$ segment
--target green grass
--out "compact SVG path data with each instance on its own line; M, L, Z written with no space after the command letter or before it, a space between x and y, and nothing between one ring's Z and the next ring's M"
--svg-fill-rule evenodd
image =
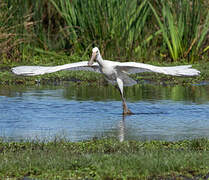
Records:
M187 140L176 142L152 141L147 141L143 142L139 141L126 141L121 143L115 139L105 139L80 142L75 143L60 139L56 139L51 142L42 142L38 141L28 142L6 142L2 141L0 144L0 178L9 178L13 179L27 177L43 179L82 179L86 178L95 179L113 179L121 178L126 179L130 178L141 179L151 179L171 177L203 177L209 174L209 143L208 139Z

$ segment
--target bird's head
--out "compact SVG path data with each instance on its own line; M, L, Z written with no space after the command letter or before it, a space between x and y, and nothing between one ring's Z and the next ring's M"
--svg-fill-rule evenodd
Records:
M98 48L96 47L95 46L92 50L92 54L91 58L88 62L88 66L91 66L94 62L94 61L100 53Z

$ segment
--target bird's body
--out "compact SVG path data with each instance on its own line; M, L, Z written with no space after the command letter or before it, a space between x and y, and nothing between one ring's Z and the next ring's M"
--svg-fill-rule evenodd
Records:
M17 75L23 75L28 76L41 75L47 73L52 73L57 71L66 70L79 70L92 71L102 73L107 81L117 86L120 92L123 103L123 114L132 114L128 108L126 104L125 99L123 95L123 86L131 86L137 83L135 80L127 75L144 72L152 72L159 73L176 76L194 76L199 75L200 72L198 70L191 68L191 65L178 66L168 67L160 67L142 63L130 62L122 62L124 63L114 61L104 60L102 58L98 48L96 46L92 51L92 56L90 61L83 61L75 63L68 64L57 66L51 66L47 67L43 66L21 66L12 68L12 72ZM96 63L93 61L96 60Z
M101 66L100 64L100 69L99 67L101 73L105 76L106 79L111 80L116 80L116 75L117 73L115 69L113 63L114 65L114 63L110 61L104 60L102 64Z

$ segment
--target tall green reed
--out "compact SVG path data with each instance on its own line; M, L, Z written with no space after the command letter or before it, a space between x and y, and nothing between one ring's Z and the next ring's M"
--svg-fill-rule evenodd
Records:
M171 57L173 61L177 61L183 58L187 58L191 61L195 60L195 59L199 58L202 52L207 51L207 49L203 50L203 46L206 36L209 31L209 14L208 12L207 17L204 22L205 23L201 23L201 15L202 17L201 8L202 10L201 2L197 0L187 1L189 0L169 1L161 0L160 3L162 11L157 11L150 2L150 6L158 22L159 28L162 32L163 40L165 42L168 49ZM203 28L200 27L203 26Z
M0 56L3 57L9 57L9 58L13 56L14 59L14 54L17 55L19 54L18 50L15 48L23 42L22 34L21 32L23 25L19 20L18 18L15 18L15 22L14 20L15 14L16 12L13 6L8 7L6 3L2 2L1 4L0 2ZM0 61L5 60L2 57Z
M36 25L37 28L37 22L35 21L33 9L32 9L30 4L28 3L22 3L17 0L13 0L15 1L3 1L0 5L0 55L1 57L5 57L5 60L11 59L12 61L16 60L20 60L24 51L25 47L34 44L37 40L35 34L33 30Z
M129 1L119 0L93 0L83 1L79 0L75 1L67 1L61 0L57 1L51 0L51 2L66 22L66 27L62 28L65 33L65 36L69 36L69 42L75 49L75 51L86 50L86 52L93 46L98 46L105 51L106 56L111 57L129 57L133 53L140 53L144 44L146 44L145 38L150 38L149 33L145 31L146 27L147 19L150 14L150 9L146 0L140 2L136 0Z
M146 0L134 0L130 1L126 0L90 0L86 1L78 0L71 1L59 0L30 1L8 0L4 0L0 5L0 56L7 54L15 59L25 57L26 60L29 54L44 53L44 51L63 51L70 55L75 54L86 57L92 47L97 46L102 50L102 54L107 58L122 60L129 59L133 61L140 59L146 60L155 59L159 59L159 53L168 54L171 59L175 61L186 58L190 61L198 59L207 54L209 50L208 42L209 20L209 13L202 13L208 9L203 4L207 1L189 0L161 0L157 2Z

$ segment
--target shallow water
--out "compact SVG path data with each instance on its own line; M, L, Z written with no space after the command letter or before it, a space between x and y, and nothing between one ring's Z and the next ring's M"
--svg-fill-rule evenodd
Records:
M209 85L179 86L168 86L149 84L139 84L135 86L126 88L125 92L127 99L128 106L135 114L130 116L122 117L122 107L118 91L112 86L94 86L90 84L84 85L80 85L73 83L67 83L61 85L35 86L31 87L21 86L0 86L0 136L6 138L14 140L25 139L30 139L49 140L54 138L55 136L67 138L72 141L77 141L89 139L95 137L116 137L122 140L132 139L141 140L151 140L156 139L173 141L203 137L209 137Z

